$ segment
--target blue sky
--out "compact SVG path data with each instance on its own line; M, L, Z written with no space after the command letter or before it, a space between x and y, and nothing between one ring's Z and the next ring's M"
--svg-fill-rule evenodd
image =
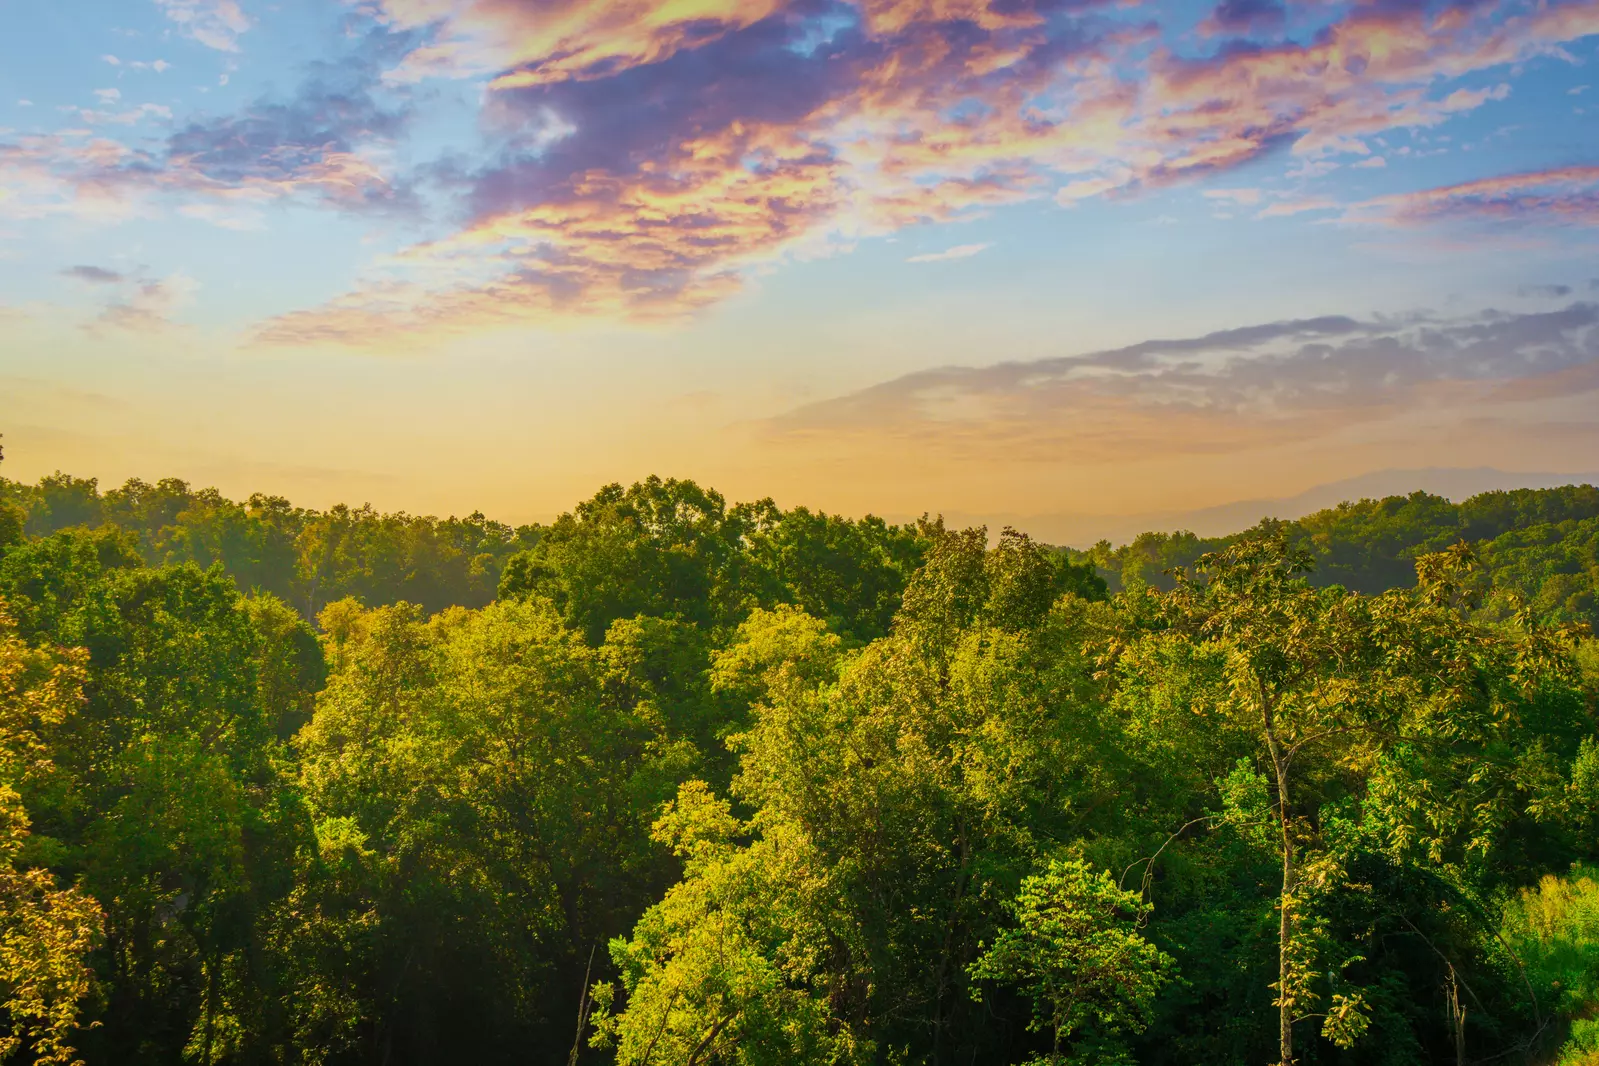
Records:
M1128 513L1284 494L1370 469L1427 465L1586 472L1599 466L1599 6L1591 2L1103 4L1060 0L142 0L0 3L0 419L12 478L63 468L112 480L174 474L230 490L525 518L555 513L600 483L658 472L855 513ZM1293 325L1328 317L1355 324L1332 332Z

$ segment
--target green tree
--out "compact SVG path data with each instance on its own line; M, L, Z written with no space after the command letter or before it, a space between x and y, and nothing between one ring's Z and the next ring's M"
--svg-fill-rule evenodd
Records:
M102 501L96 478L79 479L59 471L40 480L35 495L36 504L30 519L30 531L36 533L51 533L65 528L99 525L102 519Z
M1081 652L1084 637L1105 621L1102 608L1068 592L1057 599L1061 571L1052 554L1014 535L989 552L982 530L958 534L933 530L924 567L911 579L892 635L853 651L824 623L791 606L752 612L712 670L717 690L752 702L749 728L729 739L741 762L732 795L755 812L691 864L692 871L613 953L623 969L627 1005L614 1015L614 1034L637 1054L663 1020L689 1054L713 1028L720 1052L751 1060L800 1054L763 1020L791 996L809 1032L837 1033L852 1056L869 1047L885 1054L961 1062L998 1050L967 990L968 967L1005 918L1001 901L1041 859L1053 840L1094 806L1105 779L1091 767L1109 724L1094 711L1092 664ZM724 942L722 930L737 930L738 966L712 977L704 946ZM715 996L672 1014L680 989L717 988ZM838 1047L817 1044L805 1055L844 1055ZM741 998L736 988L763 990Z
M741 509L748 519L747 546L760 585L759 599L765 607L787 602L822 620L840 634L862 643L888 634L905 585L920 564L927 543L924 531L914 526L892 526L872 516L856 521L800 507L784 512L767 500Z
M1122 1036L1146 1030L1152 1018L1154 999L1171 977L1174 962L1139 933L1138 924L1153 909L1136 893L1119 889L1106 871L1096 871L1080 860L1055 860L1040 874L1027 877L1009 908L1017 926L1001 933L987 952L971 966L972 977L1018 985L1036 1006L1032 1026L1052 1033L1052 1052L1034 1063L1124 1063L1130 1060Z
M362 612L337 604L323 617L335 669L312 720L297 737L303 785L315 813L319 843L296 905L315 914L301 949L288 929L288 952L329 959L332 974L303 969L298 1029L395 1062L425 1062L456 1053L491 1062L523 1055L528 1040L553 1049L576 1006L587 951L628 926L669 880L670 861L649 845L652 814L698 766L692 722L678 719L670 686L650 673L671 668L671 643L618 622L613 640L593 649L546 603L537 600L446 612L425 622L409 604Z
M48 741L55 770L49 780L21 790L39 840L56 856L51 865L80 882L105 908L105 939L94 960L106 992L102 1026L84 1037L85 1055L97 1060L114 1047L123 1062L168 1061L188 1048L200 1062L214 1062L246 1045L269 1046L280 1037L275 978L261 942L265 916L289 888L296 839L308 830L297 798L284 787L279 743L264 707L258 667L263 644L232 583L218 567L204 573L191 566L154 571L126 565L119 537L68 531L8 553L1 566L26 631L45 641L87 649L85 699L80 711L50 731Z
M1197 564L1198 579L1179 572L1175 591L1160 599L1159 621L1121 659L1124 684L1155 706L1187 707L1198 724L1187 731L1254 741L1254 754L1267 770L1270 799L1262 815L1274 823L1280 871L1277 942L1278 1055L1284 1065L1294 1062L1294 1025L1305 1018L1321 1017L1323 1036L1343 1046L1359 1038L1369 1022L1365 995L1340 976L1353 957L1340 962L1326 922L1335 897L1352 883L1346 866L1360 848L1377 848L1398 861L1431 865L1464 891L1503 866L1535 837L1508 835L1510 825L1535 823L1542 796L1564 779L1559 768L1573 757L1585 722L1572 684L1568 647L1536 628L1519 634L1475 627L1465 615L1464 584L1469 556L1464 550L1422 558L1419 588L1367 598L1336 587L1317 589L1303 579L1312 564L1309 552L1291 545L1284 525L1272 523ZM1339 804L1359 799L1360 808L1346 830ZM1468 749L1478 753L1477 762L1461 761Z
M543 597L555 605L567 625L585 634L592 644L599 644L612 622L641 615L672 619L708 626L735 622L743 605L743 517L728 510L724 497L690 482L652 477L627 489L611 484L543 531L536 546L508 561L498 589L501 598Z
M19 508L8 504L0 503L0 552L19 544L24 538L25 513Z
M733 847L734 838L747 830L731 817L728 802L714 798L702 782L689 782L655 825L655 836L685 860L685 877L639 920L630 938L612 941L611 952L628 999L626 1012L613 1015L614 989L604 984L596 989L596 1046L615 1048L618 1066L707 1066L711 1064L828 1066L870 1060L870 1049L830 1010L827 969L817 964L837 937L813 906L813 895L793 888L827 877L801 842L776 832L749 848Z
M1557 1066L1587 1066L1599 1059L1599 877L1593 868L1576 867L1565 876L1545 875L1536 887L1523 890L1505 910L1503 936L1514 952L1513 961L1525 967L1543 995L1546 1006L1558 1014L1568 1029L1565 1042L1558 1054Z

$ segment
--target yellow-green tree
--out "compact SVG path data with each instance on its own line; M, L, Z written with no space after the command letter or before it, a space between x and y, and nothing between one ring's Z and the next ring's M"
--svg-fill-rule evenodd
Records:
M97 902L76 887L61 888L52 872L26 860L30 825L17 786L47 775L51 769L48 748L40 732L62 724L78 708L83 680L81 656L55 655L31 649L18 638L0 600L0 1017L0 1061L24 1052L39 1064L65 1064L76 1060L71 1036L78 1027L81 1004L95 987L87 956L100 933L102 918Z

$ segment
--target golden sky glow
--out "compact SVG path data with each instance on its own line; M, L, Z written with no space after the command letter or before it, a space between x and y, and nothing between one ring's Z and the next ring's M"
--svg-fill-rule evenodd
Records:
M1276 495L1383 467L1470 466L1581 473L1599 469L1599 254L1599 131L1588 77L1599 52L1599 6L1589 2L1102 5L1035 0L686 0L670 3L568 0L319 0L288 11L244 0L138 0L106 8L103 26L35 11L0 50L0 410L13 478L64 468L105 478L177 474L225 488L446 512L548 517L600 483L658 472L857 513L1118 514Z

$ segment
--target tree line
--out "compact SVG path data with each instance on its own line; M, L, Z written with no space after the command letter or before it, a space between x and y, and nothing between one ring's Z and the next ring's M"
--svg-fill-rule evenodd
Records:
M926 519L905 525L727 500L689 481L609 486L547 526L303 509L259 495L242 505L174 481L110 490L58 474L31 487L0 481L0 1060L24 1062L263 1064L602 1063L636 1066L803 1064L1586 1063L1599 1058L1599 653L1591 635L1595 489L1367 501L1209 542L1178 534L1075 552Z
M1492 491L1456 503L1427 493L1346 502L1287 524L1290 538L1314 557L1316 567L1307 577L1313 584L1335 584L1372 594L1413 582L1417 558L1462 542L1471 545L1478 561L1471 579L1485 615L1505 619L1525 601L1547 618L1599 624L1599 487L1575 485L1552 489ZM1169 588L1168 569L1191 566L1200 556L1232 544L1240 535L1204 539L1182 531L1174 533L1148 532L1119 547L1103 542L1075 556L1095 564L1113 589L1150 583Z
M243 592L270 592L313 621L324 605L351 595L369 606L412 601L431 614L450 606L481 607L494 600L506 562L535 546L548 527L540 523L513 527L478 514L442 519L339 505L326 511L295 507L282 497L254 494L241 504L174 478L151 484L135 479L102 493L96 480L56 473L30 486L0 478L0 502L21 511L26 533L42 537L66 528L107 526L129 535L131 548L149 567L192 561L204 569L219 562ZM1307 580L1373 594L1412 582L1416 558L1463 541L1473 546L1478 561L1471 578L1485 614L1505 618L1524 600L1549 618L1599 624L1599 488L1587 484L1554 489L1493 491L1457 503L1426 493L1347 502L1286 524L1290 539L1316 558ZM1181 531L1146 533L1119 547L1104 541L1086 550L1061 549L1075 562L1091 564L1113 592L1149 584L1170 588L1168 571L1228 546L1240 535L1206 538ZM727 532L764 528L779 511L768 501L733 508ZM823 541L843 528L800 508ZM915 561L912 539L896 541L900 571ZM895 591L885 585L883 605L892 602Z

